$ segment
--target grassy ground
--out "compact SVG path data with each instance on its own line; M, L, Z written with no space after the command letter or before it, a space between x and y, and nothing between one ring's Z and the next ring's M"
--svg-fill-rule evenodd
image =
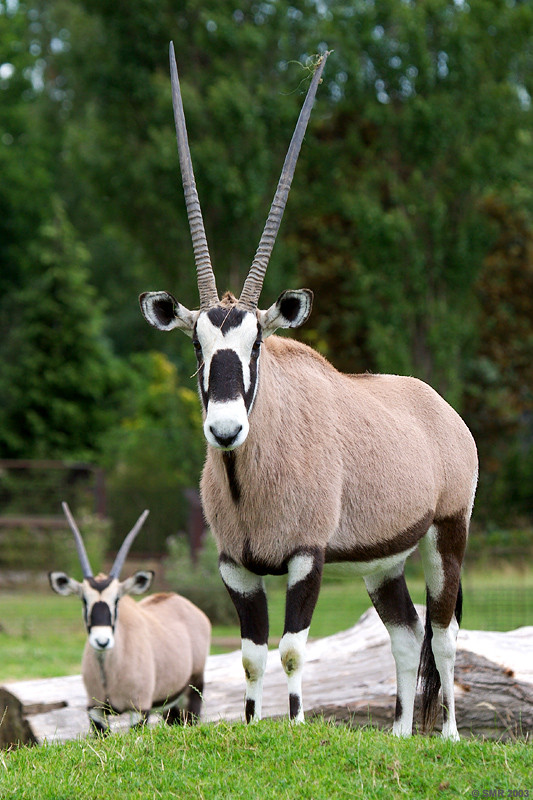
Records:
M418 736L403 741L376 731L336 727L321 720L295 727L286 722L264 721L256 725L229 724L205 725L187 729L169 729L163 725L141 732L132 732L102 740L89 739L58 746L27 748L0 755L0 797L4 800L121 800L166 798L224 800L273 798L327 800L334 798L390 798L485 797L533 797L533 747L523 742L504 744L470 740L455 744Z
M81 605L77 598L62 598L50 592L0 593L0 682L77 673L80 669L81 654L86 637L81 618ZM464 578L464 608L463 627L471 629L505 630L533 623L533 571L500 570L466 570ZM362 579L350 575L349 568L334 567L326 574L310 631L311 637L322 637L350 627L370 605ZM284 581L278 578L267 578L269 602L271 641L272 646L282 633L284 616ZM414 601L424 603L424 585L414 566L408 581ZM213 636L238 638L238 627L214 627Z

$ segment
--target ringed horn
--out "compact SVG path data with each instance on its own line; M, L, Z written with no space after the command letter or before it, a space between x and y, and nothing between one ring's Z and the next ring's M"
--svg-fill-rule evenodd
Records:
M133 541L141 529L147 516L150 512L146 509L141 515L131 530L126 537L117 554L112 567L109 573L109 577L118 579L128 553ZM82 569L83 578L86 579L93 576L87 553L79 530L66 502L62 502L62 507L70 527L74 535L77 552Z
M256 308L267 268L281 222L291 185L299 153L323 70L330 51L326 51L319 59L293 134L263 233L239 299L239 305L247 310L252 310ZM179 157L187 211L193 244L199 289L201 310L211 307L219 301L214 273L212 268L193 170L189 147L173 42L170 42L170 64L173 104Z

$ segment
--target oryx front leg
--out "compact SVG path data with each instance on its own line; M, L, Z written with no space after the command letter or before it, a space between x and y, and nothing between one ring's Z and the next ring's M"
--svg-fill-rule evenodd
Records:
M251 572L222 553L219 562L220 573L237 611L240 620L242 651L242 660L246 678L245 709L245 717L247 722L261 719L263 681L268 649L268 610L263 577Z
M302 676L307 638L314 609L318 598L324 561L323 551L310 549L297 552L288 562L288 578L284 634L280 642L279 648L282 664L288 680L289 704L289 718L296 722L302 722L304 718L302 695Z

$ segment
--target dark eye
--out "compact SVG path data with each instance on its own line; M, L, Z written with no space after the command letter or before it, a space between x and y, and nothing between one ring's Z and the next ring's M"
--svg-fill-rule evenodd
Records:
M257 338L259 339L256 339L252 347L252 350L255 351L259 351L262 342L261 338Z
M198 339L193 339L193 345L196 353L199 357L202 353L202 350L201 345Z

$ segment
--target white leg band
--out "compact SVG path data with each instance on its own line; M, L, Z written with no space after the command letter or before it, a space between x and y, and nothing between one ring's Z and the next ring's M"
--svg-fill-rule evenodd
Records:
M267 644L262 645L258 645L249 639L242 639L242 661L245 672L246 680L246 700L253 700L255 705L253 719L257 720L261 719L262 701L263 681L267 658L268 650Z

